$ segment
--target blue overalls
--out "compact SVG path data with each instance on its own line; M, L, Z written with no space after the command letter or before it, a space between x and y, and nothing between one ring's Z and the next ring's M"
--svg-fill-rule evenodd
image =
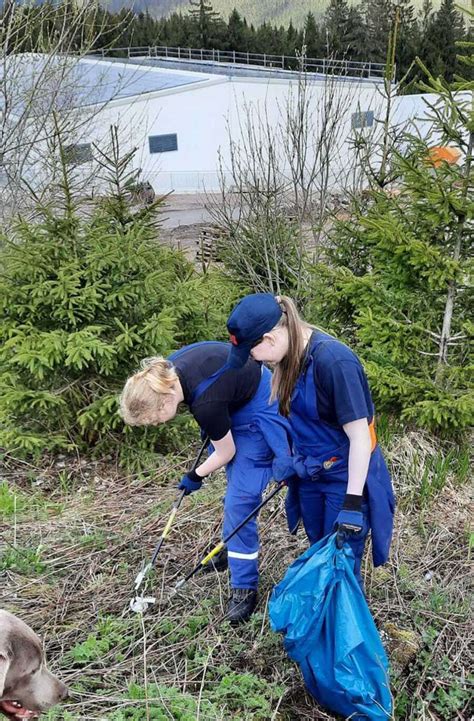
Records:
M272 465L275 458L290 455L289 443L290 429L288 421L278 413L278 402L269 403L271 388L271 372L263 366L261 380L254 396L251 400L231 415L231 430L236 450L234 457L226 466L227 486L224 502L223 536L232 531L260 502L264 491L272 477ZM228 557L232 588L256 589L258 584L258 562L259 544L257 520L253 518L227 543ZM191 398L191 404L224 373L228 370L228 366L224 365L197 386ZM168 357L171 362L189 348L212 343L212 341L193 344Z
M291 428L295 469L298 475L289 485L286 503L287 516L290 532L295 533L301 519L311 545L332 531L337 516L342 507L348 484L349 439L341 426L332 426L318 417L317 394L314 373L314 365L317 361L318 350L325 341L312 338L306 365L298 378L292 398L289 417ZM395 504L390 475L375 437L375 433L371 424L373 447L364 493L362 508L364 523L362 533L348 539L356 557L354 571L361 584L360 567L365 544L369 529L372 534L373 561L375 566L385 563L388 558L393 526L393 517Z

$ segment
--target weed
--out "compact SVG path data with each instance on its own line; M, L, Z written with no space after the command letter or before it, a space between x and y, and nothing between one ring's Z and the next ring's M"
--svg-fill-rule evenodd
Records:
M78 542L85 548L91 548L101 550L105 549L107 543L104 532L100 530L97 530L90 533L85 533L78 537Z
M23 575L40 574L46 569L41 559L43 548L40 544L36 549L24 549L13 547L6 549L0 556L0 571L11 570Z
M180 641L187 640L191 641L202 630L210 623L210 617L206 614L197 614L189 616L184 624L178 625L166 618L162 618L157 625L154 632L161 638L166 637L167 643L176 643ZM191 643L187 648L187 657L191 659L194 657L195 647Z
M147 716L153 721L196 721L198 706L197 700L189 694L181 692L176 688L153 684L149 685L146 693L144 688L136 684L131 684L128 691L128 700L136 702L133 704L112 712L104 717L108 721L143 721ZM203 698L200 709L202 719L208 721L221 718L209 700ZM148 698L148 716L145 711L145 702Z
M219 684L206 692L206 697L220 707L225 706L226 710L233 713L238 720L250 719L254 721L267 721L271 717L272 703L284 693L282 687L249 673L230 672L224 675Z
M6 521L16 517L21 518L27 515L30 520L35 519L40 519L48 517L52 513L59 513L62 509L62 504L58 503L52 503L48 500L46 500L39 494L31 495L24 493L17 488L11 488L5 480L0 483L0 520Z
M456 714L464 709L472 698L472 679L470 689L461 683L459 679L451 679L447 688L439 687L435 691L428 694L427 699L433 701L433 707L440 713L441 717L446 719L451 718L455 718Z
M453 672L452 659L446 655L438 656L433 653L433 644L439 636L439 630L433 626L427 626L423 633L423 639L425 646L418 655L411 669L408 681L410 686L418 686L418 694L414 696L406 685L407 679L402 680L405 688L397 693L398 680L395 680L395 719L410 721L423 717L427 706L438 711L440 719L470 718L470 714L464 715L472 696L472 683L473 679ZM419 692L419 682L424 677L431 688L424 693ZM430 682L433 679L437 680L433 687Z
M123 657L120 652L120 648L129 641L130 625L137 625L136 619L131 619L130 623L122 620L106 616L98 621L95 631L89 634L85 641L79 643L72 647L68 654L66 654L65 661L72 661L75 665L82 666L94 663L103 662L106 655L113 649L115 650L115 658Z
M428 458L421 477L418 495L418 502L420 506L425 506L431 498L444 488L448 479L449 474L453 469L456 453L453 449L445 455L441 453L435 454L432 458Z
M62 496L68 496L73 489L74 485L73 479L73 475L65 469L59 472L57 477L58 483L59 488Z
M405 718L407 713L409 710L411 701L410 696L407 691L400 691L395 697L395 718L400 719Z
M71 659L78 665L84 665L98 660L111 649L111 644L109 639L101 639L90 633L85 641L74 646L69 653Z
M6 481L0 482L0 518L5 519L13 517L23 510L26 504L24 496L17 491L12 491Z
M59 707L51 709L42 717L45 721L78 721L78 717L75 716L69 712Z
M248 673L229 672L222 677L218 685L213 684L202 695L200 710L200 717L208 721L222 718L243 721L268 721L271 715L272 703L282 693L282 689L275 684L269 683ZM155 721L196 721L198 705L197 699L189 694L181 692L176 688L153 684L149 684L146 695L143 687L133 684L129 688L128 700L143 701L148 697L149 718ZM114 711L106 716L107 721L142 721L145 716L143 702Z

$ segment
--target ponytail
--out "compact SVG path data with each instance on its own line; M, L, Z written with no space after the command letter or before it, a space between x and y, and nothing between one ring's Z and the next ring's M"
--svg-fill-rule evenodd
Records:
M292 393L300 373L305 347L301 328L312 327L301 319L294 301L286 296L277 296L277 300L282 308L283 314L276 328L286 327L288 334L288 351L284 358L276 364L273 374L272 384L271 401L278 399L280 412L285 417L289 416Z

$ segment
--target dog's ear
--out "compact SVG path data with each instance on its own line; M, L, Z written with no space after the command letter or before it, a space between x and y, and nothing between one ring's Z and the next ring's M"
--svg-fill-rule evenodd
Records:
M7 675L10 667L11 662L9 650L6 643L6 638L5 640L0 638L0 699L2 698L4 691L5 684Z
M2 698L4 690L6 678L10 665L10 659L0 651L0 699Z

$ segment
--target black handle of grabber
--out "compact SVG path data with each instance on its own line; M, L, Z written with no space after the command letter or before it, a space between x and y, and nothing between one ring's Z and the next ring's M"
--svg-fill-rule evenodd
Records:
M210 437L206 436L204 439L201 447L195 461L193 465L193 470L197 469L196 468L199 464L202 456L205 450L209 444L210 442Z
M280 483L251 513L218 544L187 574L187 576L176 584L175 589L180 588L189 580L218 553L221 551L231 538L239 532L253 517L257 515L260 511L285 485L285 483Z

